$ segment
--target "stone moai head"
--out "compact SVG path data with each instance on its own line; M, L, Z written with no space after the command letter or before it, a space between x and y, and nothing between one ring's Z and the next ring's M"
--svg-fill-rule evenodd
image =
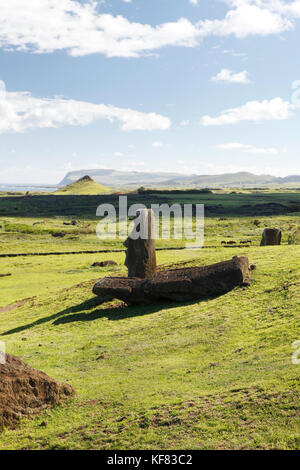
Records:
M155 233L154 232L154 212L150 209L141 209L137 211L134 221L134 227L131 233L124 243L124 245L127 249L125 263L128 269L128 276L131 277L147 278L152 276L156 271Z

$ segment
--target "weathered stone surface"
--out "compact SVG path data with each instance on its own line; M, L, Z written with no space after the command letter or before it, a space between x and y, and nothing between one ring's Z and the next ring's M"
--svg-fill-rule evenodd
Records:
M5 364L0 363L0 430L3 426L14 427L20 419L26 416L31 416L42 411L47 408L63 401L75 393L75 391L70 385L58 382L40 371L32 368L26 364L19 358L1 353L0 358L2 363L5 358Z
M149 279L117 277L104 278L97 282L93 288L93 293L102 298L116 298L124 301L129 304L149 304L161 301L181 301L196 300L202 298L224 294L249 280L249 262L247 257L234 257L233 259L208 266L188 268L158 272Z
M276 245L280 245L281 243L282 234L280 229L272 228L265 228L262 235L261 246Z
M156 271L156 257L155 246L154 223L154 212L150 209L148 210L141 210L137 212L138 218L134 220L135 228L123 244L127 249L125 263L128 269L128 277L135 277L143 279L151 277ZM134 233L144 233L144 237L134 238Z

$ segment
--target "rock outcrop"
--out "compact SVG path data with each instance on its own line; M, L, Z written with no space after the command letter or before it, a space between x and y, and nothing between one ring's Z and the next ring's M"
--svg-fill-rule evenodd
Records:
M272 228L265 228L262 235L261 246L276 245L280 245L281 243L282 233L280 229Z

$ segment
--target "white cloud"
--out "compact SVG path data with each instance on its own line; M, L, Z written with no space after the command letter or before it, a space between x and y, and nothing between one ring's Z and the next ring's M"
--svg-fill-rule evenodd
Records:
M168 45L187 46L195 46L197 42L197 27L184 17L175 22L165 23L154 27L150 25L130 21L121 15L99 14L96 1L80 3L75 0L31 0L24 9L24 0L11 0L7 2L1 2L0 11L0 47L40 53L47 53L59 50L67 50L71 56L80 56L95 53L101 53L109 57L137 57L143 53L161 48Z
M111 122L119 121L121 129L126 131L141 130L165 130L169 128L171 124L169 118L163 116L155 113L146 113L124 108L119 108L111 105L97 104L81 101L70 100L58 97L52 99L44 98L37 98L33 96L28 92L6 92L6 99L0 101L0 133L11 132L22 132L28 129L39 128L53 128L65 125L77 126L82 125L87 125L98 119L105 119Z
M278 149L277 149L273 147L265 148L267 147L256 147L252 145L248 145L240 143L225 143L227 144L223 144L217 145L217 148L224 150L240 150L244 153L261 154L278 154Z
M274 120L286 120L292 115L292 111L297 107L279 97L270 100L265 100L261 102L255 101L248 102L243 106L226 110L216 117L204 116L202 119L202 125L207 126L214 126L231 124L235 124L242 121L251 121L258 122Z
M152 143L152 147L157 148L159 148L163 146L162 142L159 142L157 141Z
M198 5L198 0L189 0L189 4L190 3L193 5Z
M0 80L0 100L4 100L6 95L6 85L4 81L2 80Z
M245 59L247 56L247 54L242 52L237 52L233 50L223 50L223 54L229 54L233 56L234 57L240 57Z
M243 38L250 35L260 35L264 36L272 34L279 34L293 28L293 24L289 19L266 7L264 3L260 2L259 6L242 1L240 2L235 2L236 9L229 10L224 19L220 20L207 20L200 22L202 26L202 31L204 35L209 35L226 36L232 34L239 38Z
M300 0L242 0L222 0L226 3L233 7L239 6L243 4L253 4L259 7L263 7L269 9L269 10L286 16L295 18L300 17Z
M183 120L180 122L180 126L182 127L186 127L189 126L190 122L189 120Z
M0 47L9 50L17 50L38 53L47 53L64 50L73 56L81 56L96 53L104 54L108 57L137 57L166 46L173 46L196 47L204 37L213 35L218 36L234 35L239 38L251 35L263 35L278 34L294 28L293 18L300 18L300 1L296 0L288 4L279 0L246 0L226 1L230 8L223 19L203 20L193 23L186 18L181 18L176 21L159 24L155 26L130 21L121 15L101 14L99 10L100 3L94 0L81 2L77 0L31 0L24 5L24 0L1 1L0 12Z
M228 69L222 69L216 76L212 77L212 81L219 82L227 82L232 83L247 84L251 83L248 77L248 73L247 71L243 71L238 73L235 73Z

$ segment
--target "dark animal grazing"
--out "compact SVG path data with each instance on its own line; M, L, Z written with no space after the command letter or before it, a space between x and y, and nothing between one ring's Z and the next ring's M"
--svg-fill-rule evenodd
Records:
M63 222L63 224L67 226L71 226L72 225L73 226L77 225L77 221L75 220L70 221L72 222Z
M54 237L65 237L66 233L64 232L53 232L51 235Z
M261 246L280 245L282 237L282 233L280 229L272 228L265 228L262 235Z
M108 260L106 261L96 262L92 264L92 267L101 267L117 265L118 264L114 261L112 260Z
M219 263L207 266L178 269L158 272L151 277L147 279L119 277L107 277L102 279L95 284L92 292L104 300L116 298L122 300L128 304L150 304L163 301L189 301L224 294L230 291L237 286L248 285L249 281L249 262L247 257L234 257L233 259Z

